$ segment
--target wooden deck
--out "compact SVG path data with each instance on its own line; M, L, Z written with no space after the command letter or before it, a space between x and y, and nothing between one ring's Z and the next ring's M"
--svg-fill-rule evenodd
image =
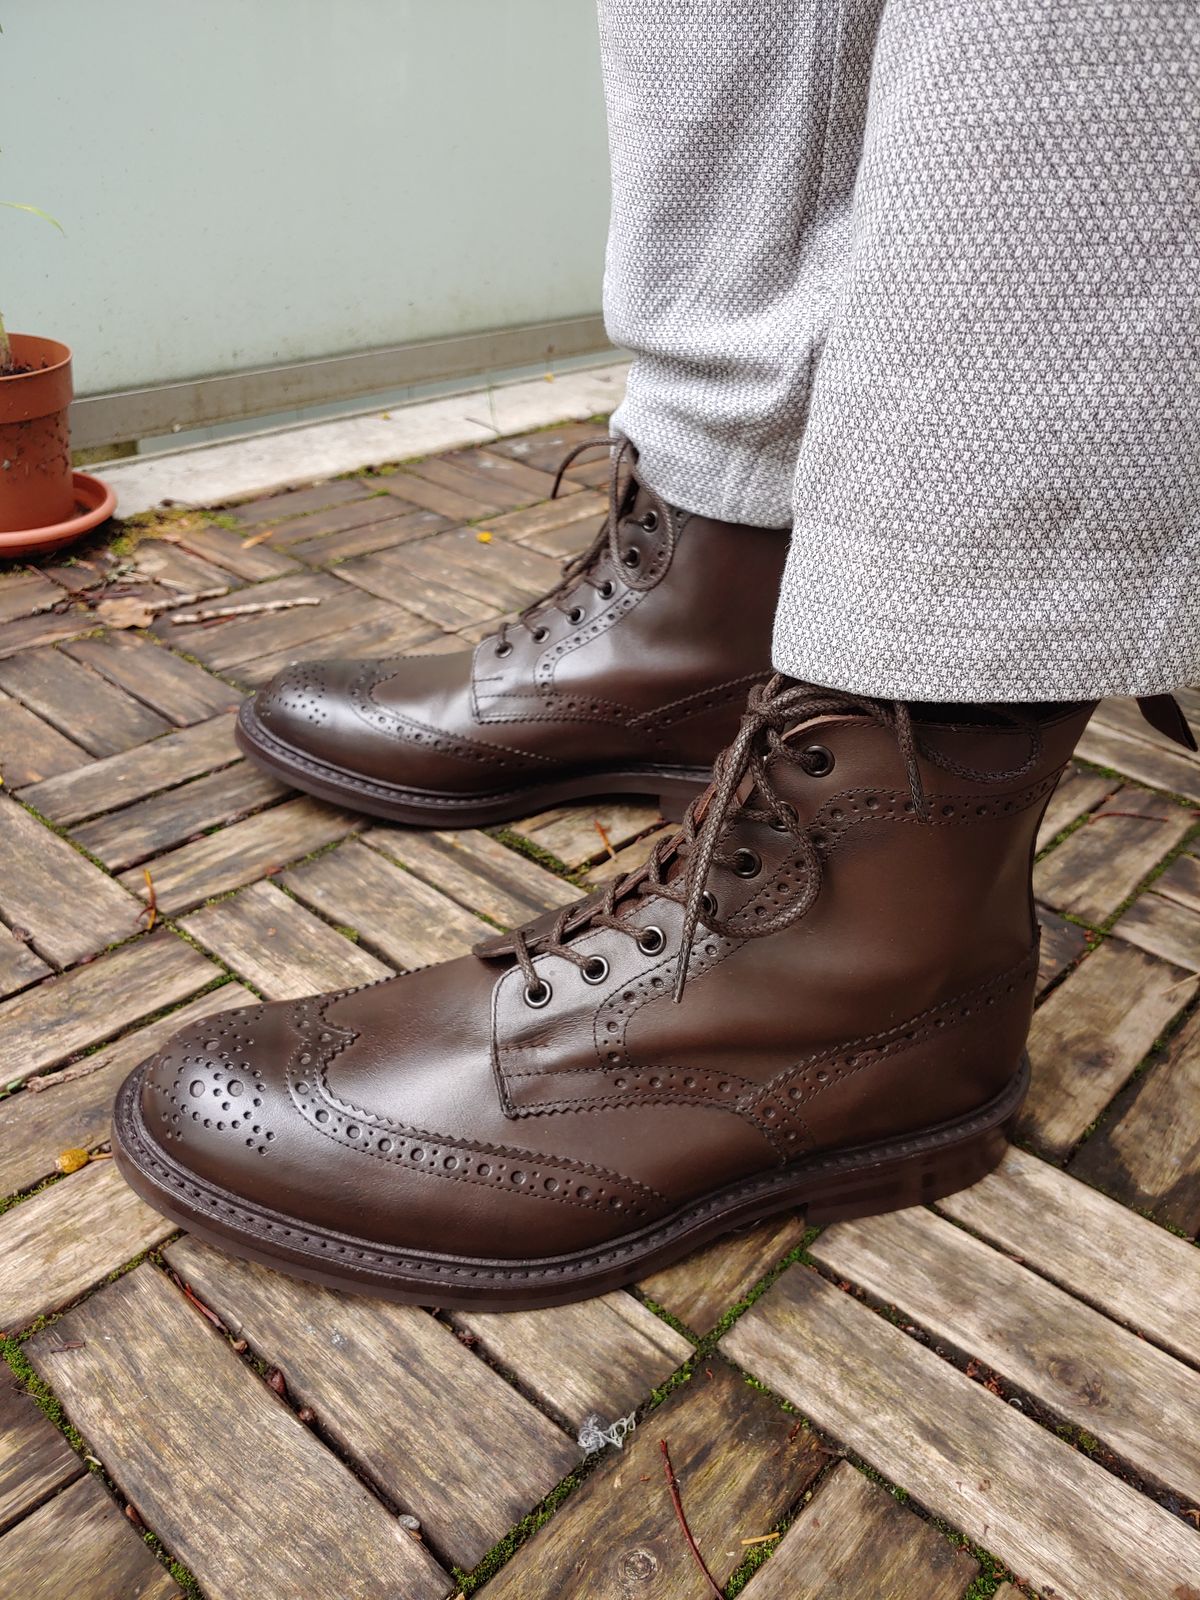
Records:
M514 1315L440 1314L338 1296L226 1258L176 1232L126 1190L105 1153L109 1101L123 1074L180 1024L227 1007L354 983L460 953L490 927L522 920L640 858L662 823L638 803L554 811L494 833L430 834L383 826L285 791L237 757L231 726L238 697L296 656L452 649L546 588L603 515L600 466L575 467L565 497L549 503L550 470L586 428L572 426L204 515L166 515L148 536L84 550L84 561L0 573L0 982L0 1234L0 1315L11 1372L0 1386L0 1595L6 1600L128 1600L188 1593L216 1600L423 1600L482 1591L491 1600L910 1600L1017 1600L1200 1600L1200 788L1200 761L1156 740L1124 703L1105 706L1051 805L1035 879L1046 931L1032 1093L1020 1143L997 1175L934 1208L807 1233L795 1217L752 1230L621 1294L561 1310ZM180 610L300 598L320 603L179 625ZM583 1455L580 1427L637 1417L625 1446ZM56 1164L73 1148L94 1157L67 1175ZM688 1545L684 1520L718 1587L712 1588Z

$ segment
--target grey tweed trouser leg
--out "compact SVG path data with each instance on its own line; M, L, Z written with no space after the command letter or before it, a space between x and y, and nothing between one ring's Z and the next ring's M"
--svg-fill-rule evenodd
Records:
M646 479L668 499L696 513L794 530L773 641L779 671L859 693L910 699L1030 700L1159 693L1200 680L1200 9L1195 0L600 0L614 186L604 305L611 337L637 358L614 427L636 443Z

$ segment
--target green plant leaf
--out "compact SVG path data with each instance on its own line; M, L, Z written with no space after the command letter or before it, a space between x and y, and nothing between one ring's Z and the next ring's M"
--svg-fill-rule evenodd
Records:
M9 201L0 201L0 206L24 211L40 217L50 223L62 233L66 234L61 224L52 216L37 206Z

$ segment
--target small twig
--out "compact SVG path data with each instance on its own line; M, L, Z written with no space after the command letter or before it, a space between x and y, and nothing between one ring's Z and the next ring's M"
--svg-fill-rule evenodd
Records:
M593 819L593 824L611 860L616 858L616 852L612 844L609 834L598 819Z
M1102 818L1131 818L1139 820L1146 820L1162 824L1167 818L1121 810L1095 812L1088 821L1093 822Z
M303 606L315 606L321 603L320 597L298 597L291 599L249 603L190 612L173 612L170 619L173 624L178 625L223 620L237 616L278 611Z
M146 906L142 908L135 920L140 921L143 917L147 918L146 928L147 932L153 929L157 920L158 909L156 888L152 879L149 868L144 868L144 876L148 897Z
M778 1540L781 1536L780 1531L775 1531L759 1536L740 1540L741 1546L748 1547L760 1545Z
M243 540L242 549L248 549L254 547L272 538L277 530L273 526L252 536Z
M678 1485L670 1458L667 1442L660 1439L660 1447L664 1464L664 1470L676 1515L696 1562L708 1583L716 1600L724 1600L723 1590L718 1586L703 1558L688 1524L684 1511Z
M46 1346L47 1353L55 1355L83 1348L87 1345L85 1340L72 1340L53 1345Z
M25 1091L36 1093L81 1079L106 1066L108 1062L102 1052L81 1062L59 1071L30 1077L25 1083Z

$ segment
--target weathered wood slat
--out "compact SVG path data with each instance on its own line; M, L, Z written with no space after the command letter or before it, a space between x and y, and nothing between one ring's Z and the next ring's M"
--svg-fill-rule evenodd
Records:
M304 571L256 587L245 603L270 603L314 599L318 604L294 605L274 611L248 614L217 621L176 624L167 615L157 619L153 630L169 647L189 652L215 672L222 673L265 652L289 648L302 649L320 637L354 624L352 592L332 574Z
M577 1432L589 1414L599 1415L605 1426L634 1410L692 1354L691 1343L624 1291L552 1310L500 1313L457 1312L452 1320L478 1339L484 1351Z
M815 1496L743 1591L748 1600L959 1600L979 1570L977 1562L848 1463L842 1462L824 1479Z
M724 1338L721 1348L932 1511L966 1533L1038 1587L1050 1588L1062 1600L1095 1600L1101 1595L1140 1600L1178 1600L1180 1587L1195 1577L1200 1561L1200 1535L1028 1418L811 1269L793 1265Z
M0 1376L0 1533L57 1489L79 1476L86 1469L62 1433L45 1417L32 1398L18 1386L7 1366ZM0 1576L5 1570L0 1554Z
M426 831L373 827L363 837L363 843L384 854L467 908L506 926L513 926L547 909L572 903L580 897L580 890L514 850L478 831L430 833Z
M358 495L345 499L339 504L282 520L271 524L271 541L274 548L287 550L292 553L295 544L353 529L394 516L396 509L394 501L378 489L368 491L364 485Z
M338 1294L243 1262L231 1261L187 1238L168 1251L168 1260L185 1282L264 1358L278 1365L293 1396L315 1409L322 1428L375 1478L394 1502L418 1517L433 1546L460 1566L470 1567L577 1463L580 1454L571 1441L483 1362L469 1355L451 1331L423 1310Z
M31 1187L54 1172L57 1155L67 1148L94 1150L109 1139L112 1104L115 1093L127 1073L162 1046L175 1031L221 1011L256 1002L256 997L241 985L229 982L84 1058L88 1074L41 1090L16 1093L0 1101L0 1196Z
M399 607L365 600L357 621L353 626L321 640L311 648L286 647L281 650L271 651L230 669L230 675L251 690L266 682L278 672L298 661L318 656L355 659L380 658L427 651L435 632L431 625Z
M1021 1135L1049 1152L1062 1153L1070 1149L1132 1074L1164 1027L1191 999L1199 987L1196 977L1115 940L1108 940L1056 989L1035 1014L1029 1048L1033 1066L1033 1085L1019 1124Z
M494 508L484 502L482 484L479 494L464 494L459 490L451 489L429 481L412 471L401 471L390 477L378 479L379 485L398 500L408 505L436 512L454 522L471 522L485 516Z
M177 537L182 546L245 581L254 583L300 572L300 564L281 551L273 549L269 541L251 545L244 534L210 524L181 531Z
M806 1229L797 1215L787 1215L731 1235L676 1264L642 1280L638 1287L650 1300L665 1308L699 1336L706 1336L729 1308L739 1302L783 1257L802 1242Z
M544 503L488 520L487 527L496 537L510 539L559 561L587 546L607 512L607 502L600 496L588 492Z
M193 937L269 999L285 999L361 985L391 975L392 969L311 913L273 884L260 882L185 917L181 925Z
M83 607L72 607L65 612L23 617L0 626L0 660L90 631L95 625L94 613Z
M388 507L393 514L381 520L375 519L337 533L327 533L297 540L289 545L290 552L311 565L342 561L352 557L390 548L447 528L451 525L446 519L430 512L418 510L396 514L394 502L388 501Z
M301 488L288 490L240 503L230 508L230 515L245 528L257 531L265 527L324 509L367 499L374 493L374 485L368 480L355 478L331 479Z
M1200 767L1183 750L1160 739L1130 738L1123 732L1093 723L1084 733L1076 752L1081 759L1114 769L1138 781L1200 801Z
M91 862L12 799L0 794L0 915L9 926L29 931L33 949L47 961L62 968L138 931L137 908L128 895Z
M171 537L151 537L140 540L134 552L135 574L180 595L217 591L223 589L227 592L242 582L236 576L184 548Z
M32 1195L0 1216L0 1247L5 1265L0 1290L0 1328L13 1331L77 1298L141 1252L170 1236L177 1227L142 1202L125 1183L112 1160L98 1161Z
M591 883L603 883L639 867L645 863L655 845L673 836L677 830L673 825L667 824L637 838L610 856L606 854L598 863L589 867L587 875Z
M22 1600L130 1600L168 1600L181 1594L176 1584L95 1478L89 1475L46 1504L0 1540L0 1593Z
M293 793L252 763L240 760L230 766L121 809L100 816L72 829L72 837L110 870L119 871L187 841L206 830L232 822Z
M1200 1254L1195 1247L1028 1153L1012 1147L999 1169L978 1184L938 1203L938 1209L1004 1249L1067 1290L1196 1365L1200 1365Z
M196 1575L209 1600L240 1600L263 1593L264 1572L269 1572L270 1592L280 1595L404 1596L406 1600L443 1600L453 1587L428 1554L228 1347L214 1328L152 1266L143 1265L95 1295L25 1347L36 1368L54 1385L73 1419L146 1522ZM46 1352L53 1344L77 1341L82 1347L54 1357Z
M221 974L219 969L177 936L161 930L146 938L136 940L64 975L44 981L0 1004L0 1084L15 1083L111 1037L143 1018L191 996Z
M145 637L126 632L80 639L63 645L62 652L99 674L151 708L177 727L186 727L237 707L240 697L236 689Z
M48 649L16 655L0 663L0 687L97 758L119 753L169 730L170 724L154 711L58 650Z
M397 968L414 968L464 954L477 941L494 931L436 890L356 840L284 873L281 880L286 888L335 924L356 930L361 944Z
M1200 1013L1196 1013L1171 1041L1165 1058L1152 1067L1137 1085L1129 1103L1116 1119L1083 1144L1070 1170L1130 1206L1150 1212L1154 1217L1193 1236L1200 1232Z
M524 1545L483 1591L492 1600L633 1600L709 1600L712 1593L695 1563L673 1509L658 1441L666 1440L688 1523L715 1581L723 1584L747 1553L740 1540L767 1533L801 1496L825 1460L812 1433L720 1361L712 1360L644 1420L630 1441L594 1472L547 1524Z
M1047 848L1064 829L1090 811L1098 808L1118 787L1116 782L1071 763L1067 768L1053 793L1037 835L1036 848L1039 852Z
M224 714L155 740L139 748L67 772L21 790L21 799L52 821L68 825L88 817L126 805L235 761L241 756L233 737L234 717Z
M1200 856L1185 853L1177 858L1154 882L1153 891L1191 910L1200 912Z
M1037 907L1037 914L1042 933L1037 986L1039 993L1057 978L1088 949L1088 937L1085 930L1043 907Z
M488 451L522 461L551 474L556 473L567 451L586 441L599 439L605 431L601 424L589 421L566 423L556 427L489 441L486 447ZM609 454L598 447L593 456L587 459L598 460L607 467Z
M161 913L169 915L188 909L211 897L242 886L341 838L360 825L361 819L306 796L279 805L167 852L147 863ZM142 866L123 872L118 881L144 900L148 897Z
M52 969L31 950L23 939L16 936L4 924L0 922L0 1000L48 975Z
M476 515L515 509L541 497L539 493L531 493L526 489L519 489L507 482L498 474L493 477L485 477L483 473L470 472L461 465L445 458L433 457L411 466L409 473L429 484L446 488L479 505L481 509Z
M0 779L9 790L15 790L78 766L87 761L87 754L81 747L32 712L18 700L0 692Z
M444 459L489 483L500 481L524 493L524 504L548 500L554 490L555 472L538 468L519 458L485 447L476 447L453 452ZM561 497L567 498L580 492L578 486L564 479L559 491Z
M62 590L54 583L39 573L14 571L0 575L0 624L48 609L64 598Z
M1113 927L1113 932L1125 940L1186 970L1200 971L1200 910L1183 904L1176 898L1149 891L1139 896Z
M1178 844L1196 820L1193 810L1145 790L1128 787L1119 790L1059 847L1039 862L1034 871L1035 896L1041 903L1096 923L1104 920L1130 895L1158 862Z
M405 564L419 575L447 582L494 610L514 610L545 594L558 581L561 571L560 564L529 548L493 538L490 542L480 542L476 530L470 528L443 533L397 552L397 562Z
M840 1277L847 1278L965 1354L977 1358L1058 1415L1098 1439L1146 1480L1183 1493L1189 1505L1200 1502L1200 1436L1193 1425L1200 1410L1200 1375L941 1216L920 1208L826 1229L812 1247L812 1256Z
M571 867L582 867L591 862L604 863L610 859L609 845L615 852L661 822L661 813L656 803L598 800L575 807L551 809L514 823L512 828Z
M432 573L417 569L411 561L413 546L407 545L348 560L336 568L338 577L381 599L402 607L428 622L447 629L456 629L497 616L502 607L461 591L445 579L445 570L435 560Z

